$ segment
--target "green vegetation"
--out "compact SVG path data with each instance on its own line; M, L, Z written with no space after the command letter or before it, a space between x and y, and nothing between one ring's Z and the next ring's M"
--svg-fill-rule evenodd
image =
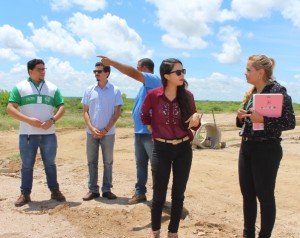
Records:
M6 113L6 107L8 100L9 96L9 92L7 91L0 90L0 115L5 115Z
M15 154L6 158L9 160L14 161L20 160L20 154Z
M85 128L85 124L82 111L83 107L81 103L81 98L77 97L66 97L65 102L66 112L62 118L57 122L56 127L59 128ZM241 104L240 102L220 101L196 101L196 106L199 113L210 113L212 110L215 113L236 112L240 108ZM0 130L18 129L19 125L19 122L7 115L6 111L7 101L8 103L9 92L0 90ZM122 111L121 118L118 120L117 125L119 127L133 127L133 122L132 118L131 113L134 103L134 99L128 99L125 93L121 95L124 101L124 106L122 107ZM293 104L296 115L300 114L300 104ZM296 123L299 124L299 122Z

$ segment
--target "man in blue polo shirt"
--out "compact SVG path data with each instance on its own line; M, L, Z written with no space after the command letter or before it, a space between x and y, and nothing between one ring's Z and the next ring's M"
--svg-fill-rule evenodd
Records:
M104 56L98 56L103 59L101 61L104 65L108 65L112 66L118 70L122 73L142 83L142 85L136 97L135 102L132 113L133 118L134 122L135 143L135 155L137 175L137 181L135 185L135 193L132 198L127 202L130 204L134 204L146 201L146 194L147 190L146 185L148 177L148 163L152 158L152 152L153 144L150 131L147 128L141 121L140 114L141 108L145 97L148 91L151 89L161 86L161 81L158 76L153 74L154 72L154 64L152 60L148 58L143 58L138 61L137 69L134 68L128 65L122 64L118 62L108 58Z
M110 66L104 66L101 62L97 62L95 65L94 75L98 83L87 88L82 99L84 114L84 118L87 126L86 130L87 134L87 141L86 145L89 177L88 180L88 193L83 198L84 201L91 200L100 196L98 182L98 171L99 149L101 145L103 165L103 177L101 190L102 192L102 197L109 199L115 199L118 197L113 193L111 191L112 183L113 152L115 140L115 124L120 116L123 102L120 90L108 81L108 78L110 74Z

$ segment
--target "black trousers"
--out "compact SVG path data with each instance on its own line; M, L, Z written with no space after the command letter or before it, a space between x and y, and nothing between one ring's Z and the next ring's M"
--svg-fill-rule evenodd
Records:
M170 222L168 228L169 232L176 233L178 230L179 224L183 208L184 195L190 172L192 160L192 148L189 140L180 144L174 145L154 140L154 147L152 161L153 194L153 198L151 212L151 218L152 230L159 230L161 227L161 219L163 207L165 202L170 175L172 168L173 178L171 200L171 213Z
M270 238L274 226L276 214L276 206L274 193L278 169L282 158L282 149L279 138L278 140L254 141L242 141L239 156L239 177L240 187L243 198L244 228L244 237L251 238L255 238L255 226L257 214L257 198L260 204L261 218L261 225L259 234L259 238Z

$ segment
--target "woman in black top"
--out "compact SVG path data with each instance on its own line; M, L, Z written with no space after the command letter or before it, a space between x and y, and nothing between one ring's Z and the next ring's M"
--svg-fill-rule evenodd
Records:
M260 204L261 218L261 226L258 238L264 238L271 237L272 230L275 222L276 212L276 208L274 192L275 188L276 178L280 162L282 158L281 135L282 131L293 129L295 128L295 116L291 98L287 93L286 88L274 80L273 75L273 69L275 65L275 60L263 55L253 55L248 58L248 61L245 75L248 83L254 85L246 94L243 101L243 108L237 111L236 125L241 128L240 135L242 139L239 155L239 177L240 187L243 198L244 226L243 238L255 238L255 226L257 214L257 198ZM277 118L263 116L254 111L252 103L254 94L260 93L267 94L274 93L283 94L283 107L281 116ZM263 130L253 130L252 123L263 123Z

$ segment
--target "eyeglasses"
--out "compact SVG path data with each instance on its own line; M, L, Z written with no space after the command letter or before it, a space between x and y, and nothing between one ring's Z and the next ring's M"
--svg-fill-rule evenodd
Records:
M93 71L94 74L99 73L100 74L104 71L102 70L93 70Z
M38 72L42 72L46 71L47 68L35 68Z
M175 73L176 73L177 76L180 76L182 74L186 74L186 69L181 69L183 70L178 70L172 71L168 74Z

